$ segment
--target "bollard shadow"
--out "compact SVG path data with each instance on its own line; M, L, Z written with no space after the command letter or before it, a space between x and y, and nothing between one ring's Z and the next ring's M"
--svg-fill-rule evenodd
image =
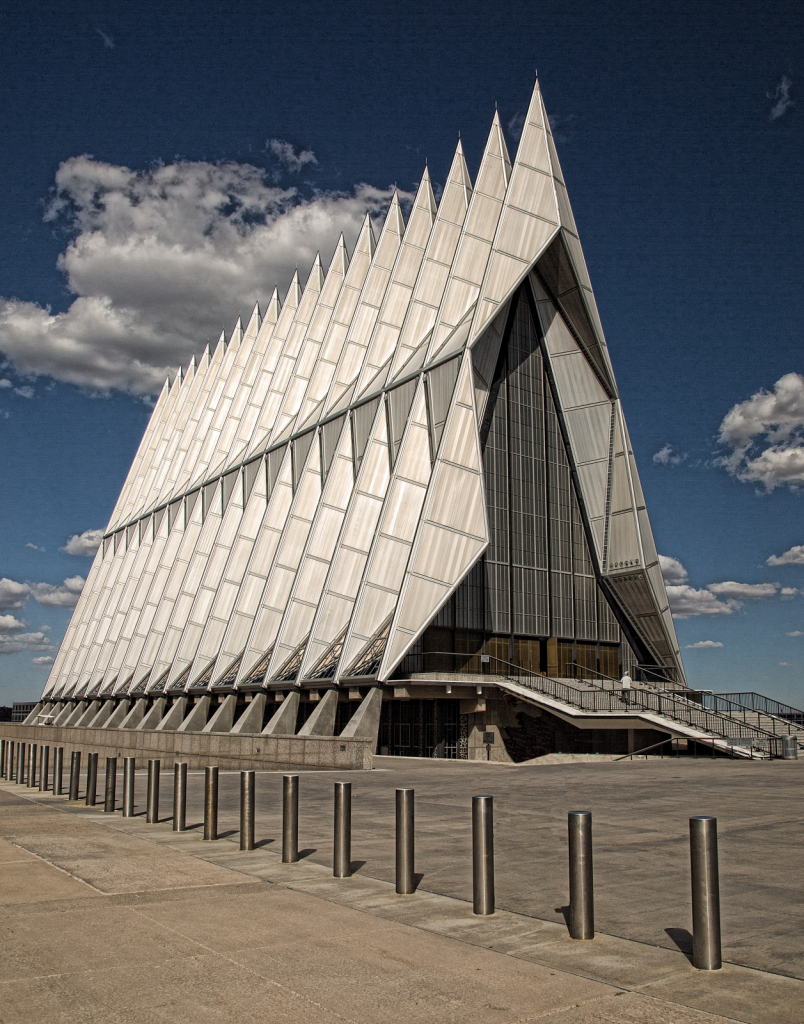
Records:
M354 860L350 862L350 869L352 873L356 872L366 864L366 861L362 860Z
M665 932L677 947L687 958L691 963L693 954L693 936L687 929L670 927L665 929Z
M220 831L216 834L218 839L222 839L227 838L234 835L239 835L239 830L231 829L226 831Z
M423 880L424 876L424 873L418 872L414 872L413 879L413 883L414 893L418 890L419 886Z
M255 843L255 849L267 846L275 842L275 840L271 839L265 839Z
M308 849L299 850L297 855L299 860L306 858L313 854L317 852L316 848L306 848Z
M184 831L189 831L201 828L203 828L203 821L198 822L191 824L186 824Z
M562 915L564 919L566 926L569 931L570 927L570 911L571 909L569 905L555 908L555 912Z

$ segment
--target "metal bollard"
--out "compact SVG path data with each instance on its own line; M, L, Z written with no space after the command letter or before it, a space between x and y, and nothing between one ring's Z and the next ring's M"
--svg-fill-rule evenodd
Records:
M87 769L86 792L85 802L86 806L96 806L97 780L97 775L98 755L96 752L88 754Z
M79 797L81 751L72 751L71 756L69 794L69 802L77 802Z
M37 744L28 744L28 751L27 788L35 788L36 784L37 758Z
M241 771L240 776L240 850L249 851L254 850L255 840L255 771Z
M0 778L6 778L6 759L7 743L5 739L0 739Z
M63 795L63 773L64 751L64 747L57 747L55 750L53 784L53 789L54 795Z
M134 813L135 771L136 759L133 757L124 757L124 764L123 789L122 814L125 817L132 817Z
M20 742L18 745L16 781L18 785L23 785L25 782L25 763L27 750L25 742Z
M334 783L334 844L333 877L343 878L351 876L351 783L338 782Z
M493 828L493 797L488 795L472 797L473 857L473 912L477 915L492 915L495 911Z
M592 836L592 812L569 812L568 817L570 916L570 935L572 939L585 940L594 938L594 902Z
M795 735L781 736L782 759L789 760L798 759L798 740Z
M414 789L396 789L396 893L402 895L411 894L415 892L414 871Z
M298 859L298 785L299 779L298 775L283 775L283 824L282 847L282 863L296 863Z
M218 766L207 766L205 770L205 796L204 819L204 830L203 839L212 841L217 840L218 794Z
M104 813L113 813L115 810L116 796L116 783L117 761L117 757L106 757L105 782L105 790Z
M149 759L148 764L147 789L146 823L158 823L159 817L159 798L160 770L161 764L159 759Z
M693 966L700 970L718 970L722 967L717 832L717 818L708 816L689 818L691 867L693 932Z
M49 746L44 745L40 747L39 791L47 791L49 787Z
M15 770L16 766L15 761L15 746L14 742L10 741L8 746L7 761L7 776L8 781L13 781L15 776Z
M187 762L181 762L174 765L174 788L173 811L173 831L186 831L186 804L187 782Z

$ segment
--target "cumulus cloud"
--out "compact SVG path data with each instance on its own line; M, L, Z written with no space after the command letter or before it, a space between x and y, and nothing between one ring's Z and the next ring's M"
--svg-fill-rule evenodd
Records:
M44 630L28 633L0 634L0 655L8 655L18 653L22 651L50 651L54 650Z
M40 583L30 585L30 591L35 600L44 607L64 607L71 608L76 605L85 581L84 577L78 576L65 579L62 585L55 585Z
M44 547L41 547L31 542L27 542L25 546L32 549L38 551L43 552L45 551Z
M669 444L665 444L660 450L653 455L653 462L660 465L667 465L676 466L683 462L687 457L686 453L682 455L674 453L673 447Z
M66 160L57 171L53 198L45 214L48 221L68 230L73 237L58 261L75 299L66 311L55 313L32 302L0 298L0 347L20 374L43 375L100 391L116 388L139 394L157 394L165 378L218 337L222 323L234 325L238 315L249 314L256 300L267 301L275 284L286 287L296 267L310 267L319 248L327 260L342 232L351 246L368 211L379 228L393 191L360 184L350 193L318 192L305 199L297 189L272 186L264 169L237 163L180 162L139 172L82 156Z
M40 656L32 659L32 663L38 667L45 667L49 666L53 663L54 659L52 656Z
M18 388L14 388L14 392L18 395L24 398L28 399L32 399L34 396L34 390L32 386L26 385Z
M26 602L30 594L30 589L28 585L19 583L4 577L0 579L0 610L3 611L15 610L21 608Z
M6 634L20 631L25 628L25 622L18 619L14 616L10 614L2 614L0 617L0 633Z
M797 545L792 547L781 555L777 556L773 555L768 558L766 564L772 566L776 566L790 564L804 564L804 545Z
M804 483L804 375L790 372L779 379L771 392L761 390L749 399L734 406L723 419L719 431L719 441L732 450L716 461L740 481L761 484L769 493L779 486L786 485L796 489Z
M713 616L732 614L738 606L737 602L732 601L722 602L709 589L696 589L688 585L668 585L666 589L671 611L674 618L681 619L702 615Z
M666 583L682 583L686 582L688 575L687 571L679 561L671 557L660 554L658 557L663 578Z
M787 635L791 637L795 637L804 636L804 631L797 630L795 631L789 632L785 635Z
M102 541L103 535L103 529L98 529L94 530L88 530L79 535L72 535L64 547L59 550L72 555L94 557Z
M2 378L0 381L0 389L10 388L13 387L12 382L6 378Z
M773 104L770 111L769 118L772 121L776 120L785 114L795 101L790 98L790 92L792 85L792 81L787 75L783 75L774 90L766 93L767 98L772 100Z
M693 644L686 645L685 649L700 649L723 648L723 643L709 640L704 641L700 641Z
M299 173L305 165L317 165L319 163L312 150L298 149L289 142L275 138L266 141L266 149L274 155L280 163L293 173Z
M666 588L673 617L681 619L701 615L714 616L731 614L742 607L743 602L773 597L778 594L784 600L792 599L799 592L797 588L781 588L779 583L746 584L733 581L710 584L704 589L696 589L687 584L675 585L668 584ZM678 569L684 574L681 578L686 579L686 572L676 560L664 558L666 562L676 563L670 570L678 580ZM667 571L661 561L663 574ZM665 575L666 580L671 578Z

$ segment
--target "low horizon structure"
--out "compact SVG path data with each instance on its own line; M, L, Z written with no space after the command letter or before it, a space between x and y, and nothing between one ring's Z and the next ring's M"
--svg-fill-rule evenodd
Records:
M538 82L512 164L496 112L474 184L459 143L438 204L426 168L406 222L396 192L377 240L368 215L350 257L342 237L326 272L318 256L303 289L296 273L281 304L276 289L268 305L163 387L42 695L59 724L101 725L174 730L262 731L287 694L298 698L290 733L312 724L346 736L355 711L381 689L376 726L382 752L518 760L554 749L633 749L633 736L619 719L582 727L528 696L542 679L580 678L614 686L625 674L653 689L683 689L687 682L617 386ZM126 712L102 708L126 701Z

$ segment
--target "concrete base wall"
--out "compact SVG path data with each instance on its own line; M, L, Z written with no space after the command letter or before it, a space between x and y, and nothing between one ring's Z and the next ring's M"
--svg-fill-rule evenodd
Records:
M160 757L168 767L174 760L187 761L191 770L217 764L222 769L253 770L370 770L375 742L365 738L342 738L335 736L287 736L256 734L206 733L185 733L144 730L69 728L1 723L0 739L65 748L65 772L69 766L69 755L74 750L98 753L101 767L106 757L136 757L136 767L146 767L148 759ZM54 755L51 751L50 762L52 767Z

